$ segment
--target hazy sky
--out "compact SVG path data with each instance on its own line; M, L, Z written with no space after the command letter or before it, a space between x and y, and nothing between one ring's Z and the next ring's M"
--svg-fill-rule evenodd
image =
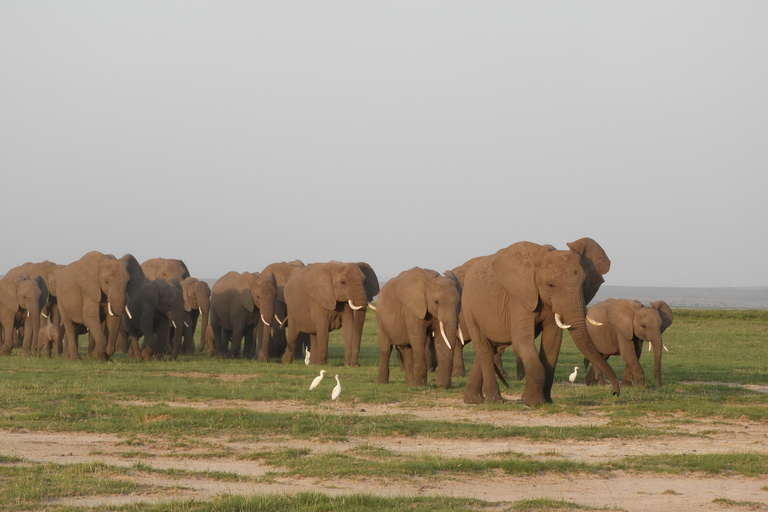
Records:
M383 279L417 265L441 271L522 240L557 246L588 235L600 243L613 262L606 284L648 286L768 286L768 1L668 2L283 1L265 2L129 1L0 1L0 221L2 225L1 273L28 260L70 263L92 249L121 256L130 252L140 261L159 256L184 259L194 276L215 279L230 270L257 271L274 261L368 261Z

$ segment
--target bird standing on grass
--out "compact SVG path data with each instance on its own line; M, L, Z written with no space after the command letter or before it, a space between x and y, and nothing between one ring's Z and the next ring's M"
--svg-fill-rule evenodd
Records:
M574 383L576 379L577 375L577 371L579 368L580 367L576 366L575 365L574 370L569 376L568 379L570 383Z
M314 378L309 388L309 390L313 390L314 389L319 385L323 378L326 371L327 370L324 369L320 370L320 375Z
M341 387L338 374L336 374L335 377L337 384L333 389L331 397L332 400L336 400L339 396L341 392Z
M310 352L308 348L305 348L305 354L304 361L305 365L310 365Z

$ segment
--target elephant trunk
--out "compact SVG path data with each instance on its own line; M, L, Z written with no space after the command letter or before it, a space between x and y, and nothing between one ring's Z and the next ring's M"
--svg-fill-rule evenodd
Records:
M115 313L117 314L108 314L106 320L107 341L106 352L106 356L112 356L115 351L117 339L120 329L122 314ZM118 311L122 313L122 309Z
M438 387L446 389L450 388L453 371L454 352L458 343L458 312L454 310L447 314L440 316L439 328L441 332L436 334L434 342L437 356L437 370L436 383Z
M173 328L173 338L171 342L171 354L170 359L175 361L180 351L184 327L185 312L183 307L179 306L180 307L175 307L168 311L167 316ZM160 350L164 350L164 348L160 348Z
M563 312L563 323L569 326L568 330L573 340L577 347L588 360L600 371L605 374L611 383L614 395L618 396L620 392L620 385L614 371L596 348L586 328L586 309L580 296L575 300L576 306L569 309L568 312ZM559 312L556 308L555 312Z
M649 342L653 348L654 356L654 375L657 388L661 387L661 363L663 346L663 342L661 337L650 340Z
M22 347L23 355L31 355L32 351L32 344L37 342L41 323L40 316L40 310L33 305L27 312L27 316L24 323L26 327L24 330L24 335Z

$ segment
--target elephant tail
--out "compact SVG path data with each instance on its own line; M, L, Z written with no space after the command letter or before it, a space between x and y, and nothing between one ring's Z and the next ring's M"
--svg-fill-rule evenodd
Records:
M497 376L502 382L504 384L506 388L510 387L505 378L500 368L495 364L494 365L494 369Z

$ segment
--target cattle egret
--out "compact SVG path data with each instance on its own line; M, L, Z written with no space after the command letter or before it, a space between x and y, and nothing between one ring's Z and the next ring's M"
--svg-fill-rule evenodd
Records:
M574 383L576 379L577 375L577 371L579 368L580 367L576 366L574 367L574 371L569 375L568 380L572 383Z
M331 398L333 399L331 400L336 400L339 396L341 392L341 387L338 374L336 374L335 377L337 384L333 389Z
M310 365L310 350L305 348L305 354L304 361L305 365Z
M323 370L320 371L320 375L314 378L309 388L309 390L313 390L314 389L319 385L323 378L324 374L327 371L323 369Z

